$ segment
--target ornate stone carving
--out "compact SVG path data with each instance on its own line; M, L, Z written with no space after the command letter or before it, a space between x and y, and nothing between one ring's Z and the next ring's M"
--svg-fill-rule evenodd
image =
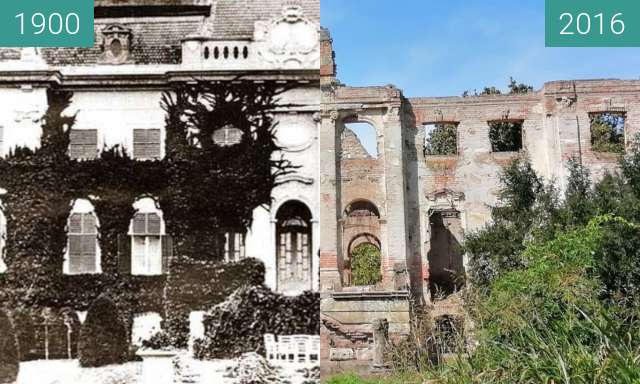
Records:
M124 27L118 24L114 24L108 26L102 30L103 39L101 47L103 52L102 60L111 64L123 64L129 62L131 45L131 30Z
M315 68L319 66L320 52L320 26L306 17L299 1L293 0L285 0L283 5L282 14L268 22L261 21L255 22L254 40L261 43L258 52L262 59L280 68Z
M565 109L570 108L575 104L577 100L577 96L575 95L571 95L573 96L564 96L557 98L556 97L556 102L559 106L561 109Z

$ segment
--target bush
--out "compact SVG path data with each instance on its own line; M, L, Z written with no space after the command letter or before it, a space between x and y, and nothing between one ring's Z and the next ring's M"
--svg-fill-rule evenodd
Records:
M358 286L374 285L382 280L381 267L381 257L379 248L369 243L365 243L355 248L351 255L352 279L352 284Z
M120 316L117 308L112 301L104 296L100 296L93 302L89 308L86 320L81 328L79 346L80 364L84 367L98 367L113 364L119 364L125 362L128 352L127 332Z
M235 292L224 302L212 308L205 316L203 321L205 329L205 338L194 343L195 356L200 359L234 358L249 352L264 353L263 335L267 333L278 335L309 334L319 334L320 323L318 314L319 310L320 298L318 293L306 292L296 297L289 297L275 293L265 286L245 286L240 288Z
M19 353L17 340L13 325L7 314L0 308L0 383L7 383L14 382L17 378L19 367Z

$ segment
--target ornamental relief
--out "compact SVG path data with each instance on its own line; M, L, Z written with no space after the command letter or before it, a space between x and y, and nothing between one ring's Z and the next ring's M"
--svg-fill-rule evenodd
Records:
M302 6L296 1L285 1L281 15L269 21L256 21L254 32L254 40L259 44L258 55L264 60L280 68L294 69L319 67L320 51L319 43L320 39L320 26L305 16Z

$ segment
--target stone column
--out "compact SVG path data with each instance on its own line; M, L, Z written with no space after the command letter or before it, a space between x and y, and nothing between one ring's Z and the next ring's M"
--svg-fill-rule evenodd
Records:
M396 269L399 262L406 266L407 244L405 208L405 191L402 126L401 121L401 106L399 98L397 102L390 104L384 119L384 156L386 203L385 211L387 240L386 248L388 252L385 262L384 269L385 276L384 280L386 289L394 291Z
M322 229L320 233L320 291L340 290L341 286L340 274L338 268L338 249L339 241L337 221L339 206L339 192L337 188L337 157L339 149L336 144L338 140L336 136L336 123L338 119L338 111L325 111L322 115L322 120L320 134L320 225ZM328 92L324 92L323 97L323 103L327 96Z
M388 347L388 331L389 325L387 319L377 319L372 322L374 341L374 348L373 369L383 369L387 367L387 364L385 364L385 353Z

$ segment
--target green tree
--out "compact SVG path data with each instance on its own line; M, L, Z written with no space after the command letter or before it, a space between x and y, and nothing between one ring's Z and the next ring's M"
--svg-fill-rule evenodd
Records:
M489 123L489 137L493 152L514 152L522 149L522 121L497 121Z
M433 129L430 133L426 140L424 151L426 155L453 155L457 154L457 125L450 123L442 123L440 124L435 124Z
M352 280L353 285L360 286L369 285L373 285L381 281L382 277L381 272L381 257L379 248L372 244L368 243L365 243L358 246L352 251L351 256Z
M598 152L625 153L624 131L625 119L625 115L621 113L611 113L606 113L591 114L591 142L593 150Z

